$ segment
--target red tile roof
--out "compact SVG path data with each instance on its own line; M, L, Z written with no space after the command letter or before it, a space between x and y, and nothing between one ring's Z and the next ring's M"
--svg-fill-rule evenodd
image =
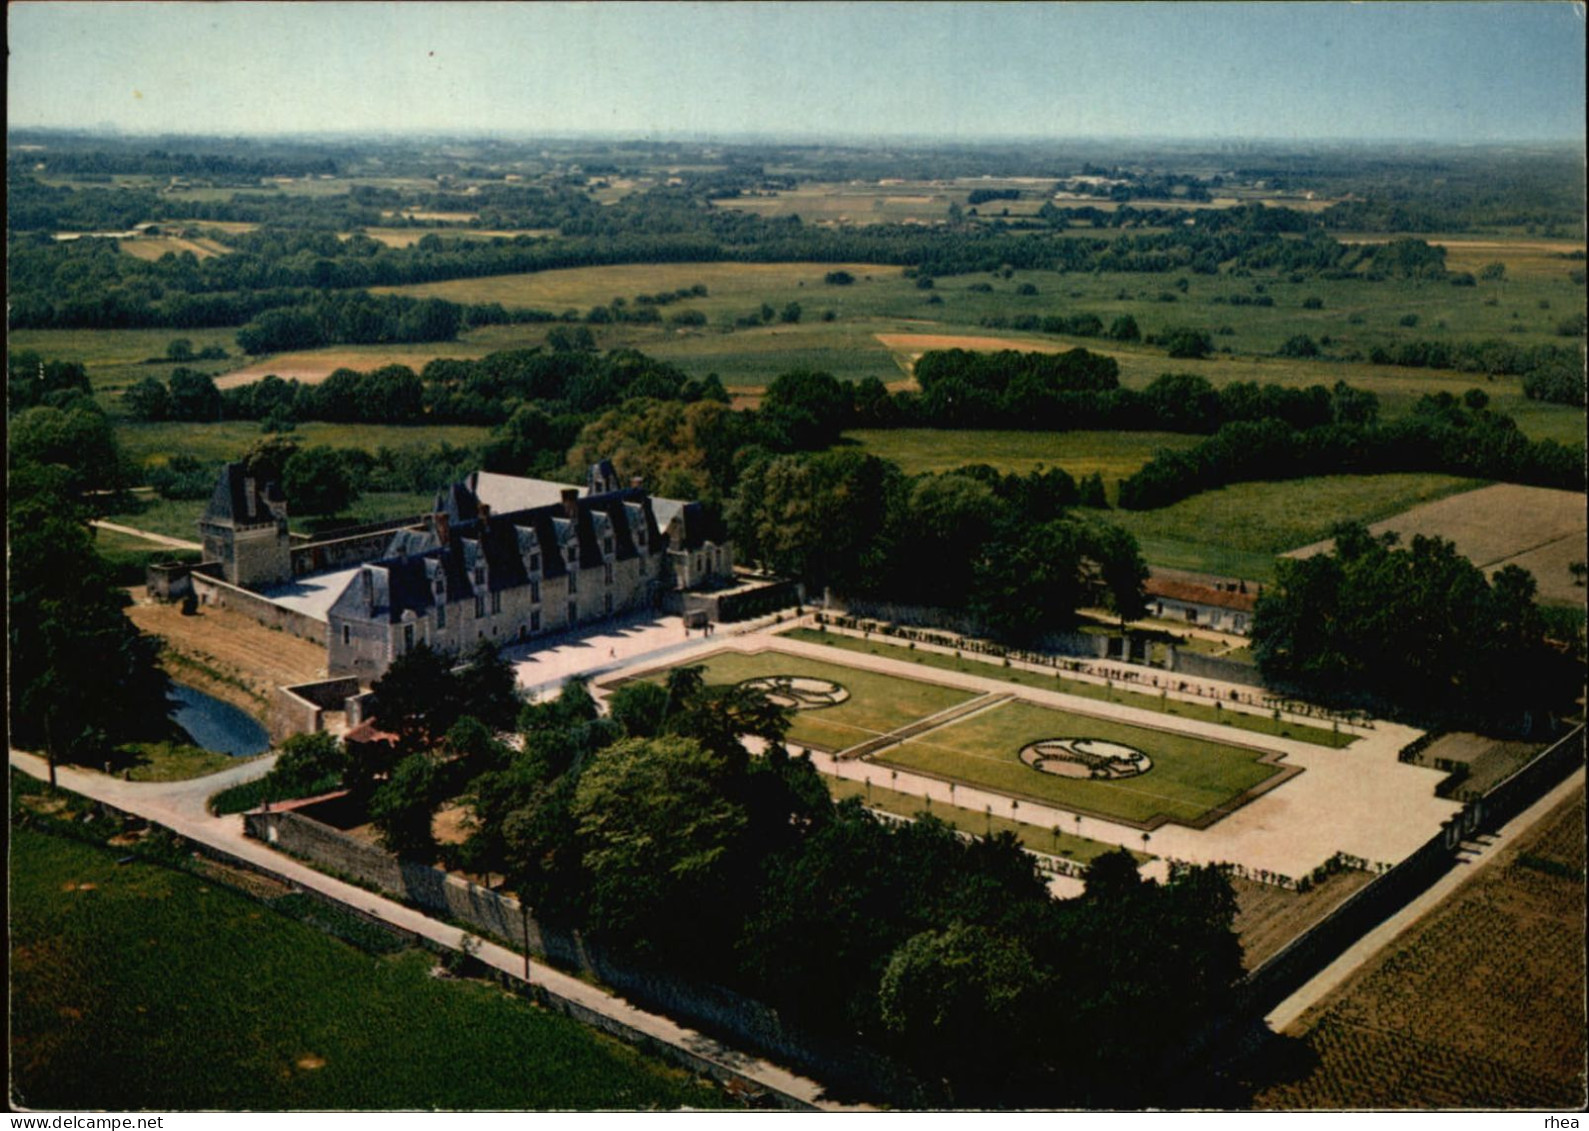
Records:
M1228 609L1249 613L1255 608L1256 593L1235 591L1156 577L1150 577L1143 588L1149 597L1166 598L1187 603Z

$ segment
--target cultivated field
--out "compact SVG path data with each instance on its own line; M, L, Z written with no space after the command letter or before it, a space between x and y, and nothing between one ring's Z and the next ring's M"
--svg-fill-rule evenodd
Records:
M310 904L280 885L215 866L213 874L191 875L105 849L13 824L10 873L11 1081L13 1101L40 1110L629 1109L719 1106L723 1096L619 1043L484 984L430 977L434 956L401 945L345 915ZM364 940L364 951L327 934L327 927Z
M1310 1067L1301 1078L1270 1085L1256 1096L1254 1105L1262 1109L1353 1108L1535 1108L1581 1111L1585 1102L1585 979L1584 794L1581 787L1532 833L1478 873L1286 1032L1304 1042Z
M216 607L201 607L195 616L183 616L179 604L135 603L126 609L127 616L140 631L164 638L165 644L164 663L173 678L231 703L256 716L263 716L274 688L323 677L326 669L325 647L264 626L240 612Z
M1586 497L1582 493L1506 484L1500 484L1419 505L1369 526L1372 533L1395 532L1405 546L1417 535L1445 538L1455 544L1457 551L1490 573L1512 563L1533 572L1542 598L1564 603L1583 604L1586 590L1574 584L1566 566L1589 557L1589 519L1586 515ZM1328 549L1329 541L1303 546L1287 556L1304 557Z
M1277 784L1287 772L1271 754L1018 701L1009 701L917 736L872 757L873 762L947 778L1060 807L1150 829L1169 821L1201 828L1233 810L1260 788ZM1121 744L1146 753L1153 763L1147 773L1117 780L1083 779L1038 772L1021 762L1018 754L1028 743L1057 738L1086 738Z
M201 259L228 253L232 250L218 241L207 237L189 238L174 236L147 237L118 241L119 249L123 252L143 260L156 260L165 254L189 252Z
M311 384L319 383L341 368L366 371L390 365L406 365L418 373L429 361L439 358L480 358L490 351L460 342L425 346L336 347L281 354L252 362L216 378L216 387L225 389L253 383L271 375Z
M1237 900L1237 914L1233 925L1243 947L1243 967L1249 971L1254 970L1309 928L1321 921L1335 908L1375 879L1373 874L1362 870L1348 869L1336 873L1302 893L1232 874L1228 878Z

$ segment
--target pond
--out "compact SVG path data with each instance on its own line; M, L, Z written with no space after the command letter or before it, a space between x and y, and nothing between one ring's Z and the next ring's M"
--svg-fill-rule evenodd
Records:
M240 709L194 688L173 683L172 698L178 703L172 720L190 736L193 743L203 748L237 757L249 756L263 752L269 748L269 735L258 721Z

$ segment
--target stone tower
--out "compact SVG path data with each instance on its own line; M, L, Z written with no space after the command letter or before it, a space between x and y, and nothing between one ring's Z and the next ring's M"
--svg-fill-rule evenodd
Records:
M243 463L230 463L225 466L199 524L205 559L222 563L224 579L236 585L253 588L284 583L292 579L291 557L286 503L275 483L260 483L247 473Z

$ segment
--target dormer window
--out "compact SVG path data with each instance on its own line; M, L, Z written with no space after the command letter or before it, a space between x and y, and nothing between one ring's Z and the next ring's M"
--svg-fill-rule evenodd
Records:
M609 536L604 539L603 547L604 554L609 556L613 554L614 550L614 539Z
M539 552L530 553L528 568L531 573L538 573L541 568L541 558Z
M485 568L482 566L477 566L474 571L474 583L482 586L485 582Z

